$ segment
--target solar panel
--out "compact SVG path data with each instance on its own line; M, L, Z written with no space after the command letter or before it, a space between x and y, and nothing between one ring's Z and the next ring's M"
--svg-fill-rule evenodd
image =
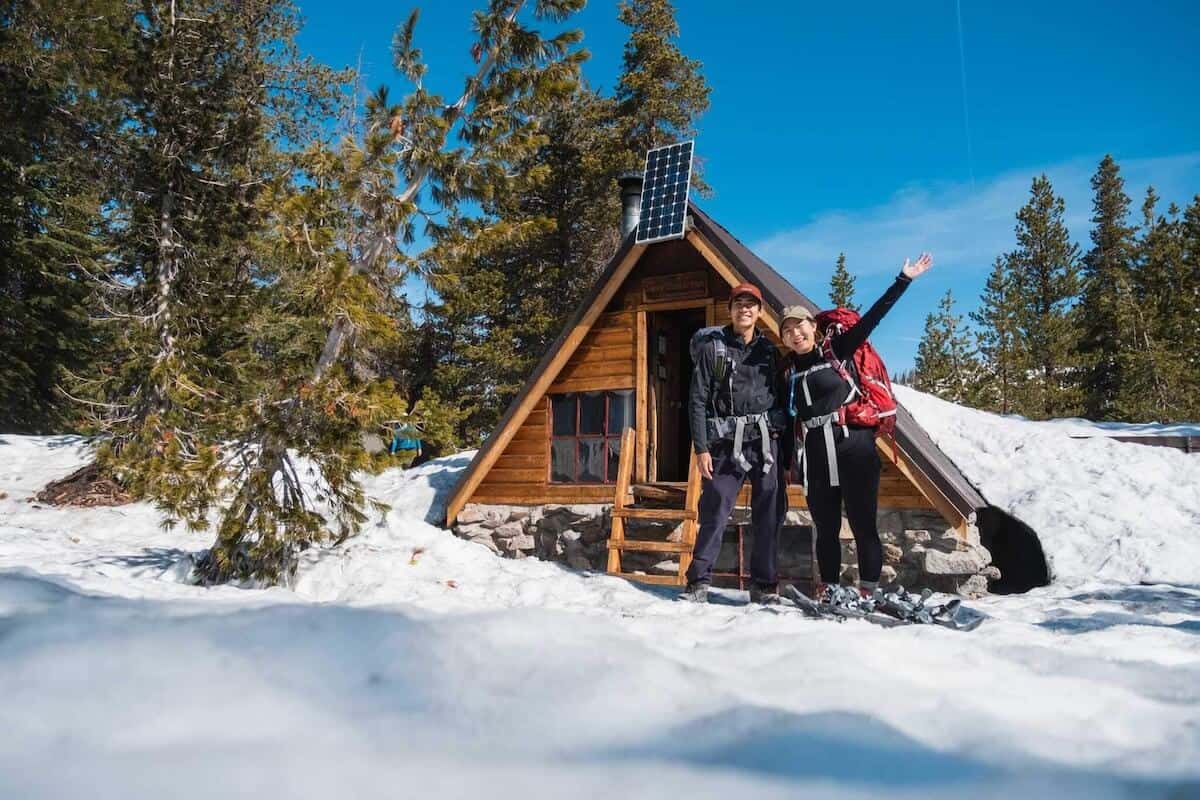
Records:
M685 237L685 229L693 150L693 141L688 141L653 149L647 152L642 193L640 218L635 241L640 244Z

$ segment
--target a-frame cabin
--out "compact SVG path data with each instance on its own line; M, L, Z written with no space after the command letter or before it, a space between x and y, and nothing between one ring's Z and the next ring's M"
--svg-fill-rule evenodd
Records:
M685 482L691 447L685 406L690 374L689 338L699 327L727 323L729 289L745 280L759 287L766 302L761 326L778 343L778 314L785 305L802 304L815 311L818 307L694 204L690 204L686 237L648 245L637 245L631 232L460 478L447 504L447 526L454 526L467 504L515 506L613 503L622 430L632 425L636 432L632 479L635 484ZM986 501L904 409L899 410L895 452L881 439L883 468L879 513L925 511L942 520L943 530L976 540L975 513ZM801 488L789 489L790 508L806 508Z

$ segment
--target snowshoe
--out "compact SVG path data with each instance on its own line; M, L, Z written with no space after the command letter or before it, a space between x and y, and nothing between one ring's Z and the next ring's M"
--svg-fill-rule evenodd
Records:
M933 593L928 589L923 590L920 595L913 595L902 586L895 586L888 590L877 589L874 596L875 606L881 612L902 620L917 624L932 624L956 630L972 631L980 625L985 617L978 612L965 609L960 598L952 598L942 604L928 605Z
M909 624L909 622L875 612L869 600L864 600L855 589L847 587L831 587L831 592L821 595L830 597L832 602L817 601L804 595L792 585L784 586L783 595L807 616L814 618L835 620L840 622L849 619L861 620L884 627L893 627Z

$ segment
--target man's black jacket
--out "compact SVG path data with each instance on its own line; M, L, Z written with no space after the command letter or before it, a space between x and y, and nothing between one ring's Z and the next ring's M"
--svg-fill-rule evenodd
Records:
M733 363L732 386L727 373L718 386L714 376L715 347L708 343L699 355L693 371L689 395L689 415L693 444L697 453L708 452L716 442L710 441L706 417L741 416L773 411L771 430L776 433L783 428L786 400L781 388L780 362L776 345L756 330L749 345L727 325L721 331L728 358ZM747 438L756 437L757 433L748 428Z

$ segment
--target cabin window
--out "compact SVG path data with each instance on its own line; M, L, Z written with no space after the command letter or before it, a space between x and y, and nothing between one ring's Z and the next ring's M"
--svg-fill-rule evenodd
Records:
M632 424L634 411L634 392L630 390L569 393L551 396L551 438L550 481L560 483L615 483L620 451L620 441L623 430Z

